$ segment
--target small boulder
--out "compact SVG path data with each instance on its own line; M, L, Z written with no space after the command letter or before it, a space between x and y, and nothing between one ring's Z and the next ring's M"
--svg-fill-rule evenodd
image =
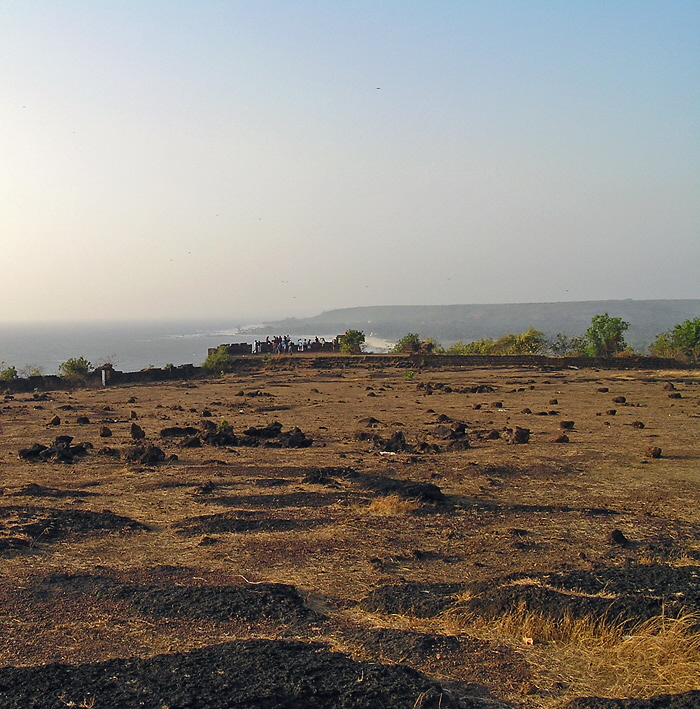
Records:
M132 423L130 427L130 433L131 437L135 440L143 440L146 436L145 432L137 423Z
M662 451L659 447L650 446L645 449L645 456L652 458L657 459L661 457Z
M505 436L507 440L510 444L525 444L529 442L530 434L531 433L529 429L523 428L516 426L515 429L506 429Z
M628 546L630 542L628 538L624 535L622 531L618 529L614 529L610 535L610 543L620 546Z

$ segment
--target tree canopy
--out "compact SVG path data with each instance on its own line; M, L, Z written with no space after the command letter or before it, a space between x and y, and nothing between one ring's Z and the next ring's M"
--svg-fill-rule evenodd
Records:
M347 354L357 354L361 353L365 340L364 332L357 330L349 329L346 333L338 338L340 352Z
M650 348L653 355L679 357L695 363L700 362L700 318L693 318L676 325L670 331L660 334Z
M595 315L591 321L591 325L586 332L586 337L588 341L588 355L595 357L611 358L628 348L624 338L624 334L630 324L619 317L612 317L607 312L601 315Z

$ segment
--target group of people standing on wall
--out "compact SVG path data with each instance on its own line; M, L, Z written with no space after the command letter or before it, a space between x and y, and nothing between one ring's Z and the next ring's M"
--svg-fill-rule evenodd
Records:
M253 354L288 354L310 352L336 351L337 347L337 338L331 342L327 342L324 338L315 337L314 339L299 339L295 342L287 335L283 336L276 336L272 338L268 337L263 341L255 341L253 348Z

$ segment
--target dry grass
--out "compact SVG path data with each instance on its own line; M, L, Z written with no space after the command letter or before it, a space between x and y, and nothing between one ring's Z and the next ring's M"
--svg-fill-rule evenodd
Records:
M515 612L491 621L456 615L447 621L457 621L461 630L474 636L502 642L522 649L539 679L537 683L540 688L565 687L566 698L581 696L625 697L645 698L666 693L678 693L700 688L700 616L690 613L674 619L659 616L639 624L632 629L613 622L590 618L580 619L566 618L556 621L541 615L528 612Z
M420 508L420 503L416 500L408 500L396 495L389 495L375 498L371 501L368 507L363 508L370 516L399 516L412 513Z

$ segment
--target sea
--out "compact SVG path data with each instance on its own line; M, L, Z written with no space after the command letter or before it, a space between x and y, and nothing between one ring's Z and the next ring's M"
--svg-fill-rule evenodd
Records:
M108 322L26 323L0 323L0 370L13 365L22 377L33 373L56 374L61 363L71 358L85 357L94 367L110 362L115 369L126 372L139 371L145 368L187 364L202 365L208 354L208 349L223 344L242 342L249 343L278 335L290 335L294 341L319 337L332 340L338 333L292 333L267 330L262 322L240 322L233 320L217 320ZM392 343L368 334L366 350L372 352L387 351Z

